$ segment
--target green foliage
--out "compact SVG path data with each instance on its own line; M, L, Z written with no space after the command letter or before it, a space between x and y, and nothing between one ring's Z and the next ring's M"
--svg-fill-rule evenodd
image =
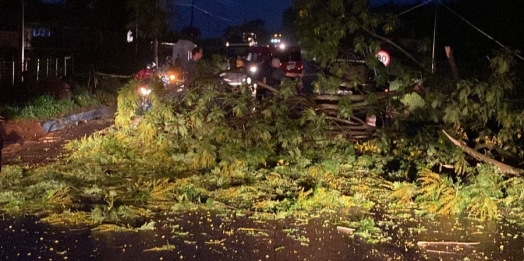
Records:
M416 194L420 194L417 198L419 205L423 210L433 214L454 215L461 212L464 208L464 206L460 204L460 183L454 184L452 179L448 177L443 176L426 169L421 172L420 178L418 180L421 185Z
M74 101L68 100L58 100L48 95L43 95L45 96L40 96L34 99L27 104L21 107L12 106L6 105L4 109L5 111L6 117L17 120L28 119L42 120L60 117L73 110L79 107Z
M523 155L521 133L524 126L520 118L523 112L518 90L514 88L515 78L514 68L515 64L514 54L510 51L505 50L495 52L490 64L491 74L482 81L476 79L462 80L456 84L443 89L429 89L426 97L426 104L432 105L425 111L417 116L433 119L439 119L450 128L454 129L458 136L463 136L468 140L474 142L473 146L484 148L488 155L495 157L499 160L519 158Z
M383 243L391 241L391 237L388 237L376 224L374 219L369 217L365 217L359 221L347 222L349 227L354 228L355 232L350 236L357 236L368 243L372 244Z
M419 180L420 186L417 192L417 201L423 213L450 215L455 215L465 213L469 216L481 219L495 219L499 217L499 208L505 187L505 183L501 176L495 172L493 167L486 165L479 165L477 168L478 174L471 179L468 184L463 183L459 180L455 182L452 179L427 170L422 170Z
M0 113L8 119L19 120L46 120L61 117L74 110L82 108L95 107L102 105L107 105L114 104L115 100L115 95L104 91L99 91L94 94L89 92L87 89L81 87L77 87L74 93L72 100L56 99L53 96L47 95L40 96L33 99L27 103L19 106L7 105L0 107Z
M23 177L23 170L20 166L16 166L8 165L2 167L2 171L0 173L0 188L4 188L8 187L13 186L19 183L21 178Z

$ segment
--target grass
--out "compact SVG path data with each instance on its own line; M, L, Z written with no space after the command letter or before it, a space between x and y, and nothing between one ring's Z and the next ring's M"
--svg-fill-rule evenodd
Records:
M105 105L113 104L116 100L115 94L99 91L92 93L83 88L77 88L72 100L56 99L50 95L46 95L35 97L25 104L19 105L3 105L0 109L0 115L4 116L4 118L12 120L44 120L61 117L71 112L82 108L95 107Z

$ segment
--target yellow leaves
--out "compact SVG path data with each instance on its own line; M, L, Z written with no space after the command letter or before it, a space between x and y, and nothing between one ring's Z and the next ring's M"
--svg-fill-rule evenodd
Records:
M454 169L457 174L462 175L466 173L468 165L468 163L464 157L460 157L462 158L458 159L454 166Z
M317 210L328 210L336 206L338 207L343 206L347 207L351 204L349 199L346 197L341 197L338 191L334 190L330 190L322 187L319 187L314 190L312 189L305 191L303 190L299 192L294 208L296 209L308 211Z
M202 149L195 152L197 153L192 154L192 156L190 164L191 168L196 169L198 169L210 167L214 166L216 163L215 152L211 150L207 149Z
M478 218L482 220L484 220L488 218L496 218L498 215L498 208L497 201L492 199L485 195L481 195L483 196L477 196L469 206L469 215Z
M496 136L491 137L487 135L483 137L483 142L488 145L492 145L500 147L503 147L503 142ZM517 134L519 137L520 139L520 135L518 132Z
M396 199L399 203L409 204L413 203L413 199L417 194L417 188L415 184L404 182L394 182L391 187L392 187L392 192L389 194L391 198Z
M427 169L423 169L420 174L420 178L418 178L418 181L421 182L421 186L418 192L420 194L424 194L437 201L443 193L448 193L450 188L446 185L446 180L442 178L439 174L435 173Z
M155 180L151 182L150 183L150 196L152 199L159 200L166 200L170 198L173 190L177 187L177 183L171 182L166 177L165 179Z
M421 170L419 181L421 182L421 186L417 192L425 201L420 204L425 210L435 214L451 215L456 214L457 207L460 202L460 198L451 180L442 177L442 176L427 169Z
M381 149L377 146L378 145L372 142L374 141L365 141L367 142L359 143L355 144L355 149L356 149L363 153L369 152L374 153L381 153Z

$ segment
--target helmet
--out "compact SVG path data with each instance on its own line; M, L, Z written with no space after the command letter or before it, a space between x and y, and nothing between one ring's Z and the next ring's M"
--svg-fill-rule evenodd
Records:
M154 62L150 62L152 63L148 63L147 66L148 69L152 69L156 68L156 63Z

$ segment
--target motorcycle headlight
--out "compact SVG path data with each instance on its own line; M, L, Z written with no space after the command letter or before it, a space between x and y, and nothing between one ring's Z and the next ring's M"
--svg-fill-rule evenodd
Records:
M169 75L169 77L170 81L174 81L176 78L177 77L173 74Z
M247 84L251 84L252 83L252 79L249 77L247 77L246 82Z
M253 66L249 68L250 72L255 73L257 71L257 67L255 66Z
M142 96L146 96L150 94L151 93L151 89L147 87L141 87L139 88L139 92Z

